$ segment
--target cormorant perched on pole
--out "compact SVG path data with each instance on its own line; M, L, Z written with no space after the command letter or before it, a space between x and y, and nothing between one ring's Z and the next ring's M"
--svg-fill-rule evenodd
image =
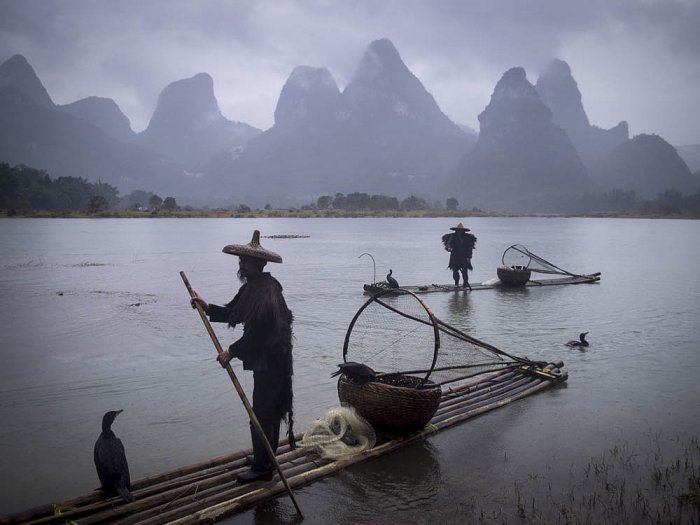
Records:
M102 431L95 444L94 451L94 460L98 476L102 485L101 489L113 494L118 494L127 502L135 501L130 491L130 474L123 444L110 428L115 419L123 410L117 411L109 411L104 414L102 421Z
M586 335L590 332L583 332L585 333L580 333L579 337L579 341L573 340L567 342L566 344L567 346L576 347L585 347L589 346L589 343L585 340Z
M399 286L398 282L396 280L392 275L392 269L390 269L388 275L387 273L386 279L388 283L390 288L398 288Z

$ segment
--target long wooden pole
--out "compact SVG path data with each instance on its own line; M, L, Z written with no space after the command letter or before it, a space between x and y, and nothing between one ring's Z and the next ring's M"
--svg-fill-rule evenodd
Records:
M300 517L304 518L301 510L277 460L276 456L255 414L249 401L230 364L227 364L226 369L233 384L249 416L255 430L261 439L269 456L275 467ZM207 317L200 304L195 302L196 308L211 338L218 353L221 354L223 350L219 341ZM194 292L184 272L180 270L180 275L189 293L191 298L194 298Z

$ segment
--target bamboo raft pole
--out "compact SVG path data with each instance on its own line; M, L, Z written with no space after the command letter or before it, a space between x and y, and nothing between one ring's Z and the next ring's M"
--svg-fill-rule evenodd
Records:
M441 401L437 411L429 423L420 431L405 437L380 436L380 442L369 451L338 461L324 460L300 447L291 451L286 439L281 440L276 457L287 483L276 476L271 480L242 485L237 483L236 475L247 467L245 458L252 450L246 449L159 474L137 479L131 484L135 502L125 503L118 497L107 497L99 490L58 503L47 504L16 514L0 518L0 525L26 524L35 525L70 523L80 525L121 524L157 525L165 523L188 525L214 521L249 509L262 502L336 473L346 468L384 455L457 424L553 386L567 380L566 373L559 377L515 365L508 369L485 373L462 384L443 387ZM304 434L297 434L297 441L301 442ZM561 363L552 366L563 367Z

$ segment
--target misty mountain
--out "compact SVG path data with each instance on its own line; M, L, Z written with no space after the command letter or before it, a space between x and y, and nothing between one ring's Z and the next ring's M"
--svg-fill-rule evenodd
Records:
M589 186L587 172L566 132L553 122L552 112L542 101L535 87L527 80L525 70L519 66L507 71L497 83L489 103L479 116L480 132L475 148L464 156L450 183L459 201L467 206L477 206L497 210L518 210L531 209L531 205L545 195L552 197L585 191Z
M24 58L16 55L0 66L0 74L3 86L0 90L0 160L12 164L21 164L48 171L52 177L68 176L81 177L94 182L101 181L114 185L123 191L141 188L157 188L161 191L169 191L189 183L190 179L177 164L143 148L116 139L86 120L73 116L53 104L43 85Z
M629 141L626 122L606 131L590 125L581 102L582 97L565 61L554 61L533 87L522 68L510 68L498 82L488 104L479 116L480 133L460 127L447 118L417 77L407 68L390 40L372 41L343 92L326 68L299 66L292 71L279 96L272 128L263 132L245 124L227 120L220 112L210 76L206 72L165 86L147 130L134 135L127 118L111 99L92 97L57 107L30 65L18 54L0 65L0 161L47 170L52 177L71 176L110 183L126 193L136 188L176 197L180 202L200 204L300 205L326 194L361 192L404 197L413 194L432 200L455 196L463 208L478 207L491 210L540 211L572 194L618 188L649 198L673 188L687 193L698 190L698 180L674 149L658 136L641 135ZM574 145L595 159L587 172ZM694 146L678 148L693 166Z
M0 65L0 91L4 91L8 88L13 88L15 92L20 94L27 99L40 106L50 108L54 108L55 106L48 93L31 66L22 55L15 55Z
M133 140L136 136L131 127L129 119L124 114L113 100L109 98L92 96L77 101L70 104L57 106L60 110L91 123L114 138L122 141L129 142Z
M695 172L700 169L700 144L693 144L691 145L675 146L675 148L678 153L685 162L691 171Z
M700 190L700 179L693 174L673 146L657 135L640 134L621 144L609 152L595 165L590 174L594 183L602 190L618 189L635 191L638 196L644 198L656 198L658 194L672 189L685 193L692 193Z
M373 184L372 191L399 193L397 189L403 186L406 193L434 190L434 184L442 182L457 165L459 159L472 144L473 137L466 133L443 113L430 93L405 65L393 44L387 39L380 39L370 44L353 76L343 92L343 97L350 110L349 127L354 148L362 152L370 162L366 163L366 181Z
M219 155L206 167L205 172L210 179L208 184L216 187L227 196L251 204L271 201L291 203L306 202L318 191L342 191L334 189L330 177L339 175L346 176L350 173L349 166L353 159L341 157L345 151L341 137L343 133L343 123L348 117L348 111L344 104L337 84L327 69L307 66L298 66L293 70L282 89L274 114L275 121L273 126L234 152Z
M260 133L258 129L243 123L230 121L222 115L214 94L212 77L205 73L200 73L192 77L171 83L160 94L156 108L147 128L137 136L136 143L159 152L167 157L174 159L191 169L197 169L221 151L232 151Z
M211 168L219 183L233 194L236 188L248 189L247 200L278 198L309 200L323 194L358 191L399 196L417 192L433 192L436 182L444 179L470 144L471 137L447 118L421 83L406 67L392 43L385 39L370 43L352 78L342 94L328 69L303 66L295 68L282 89L275 112L275 124L235 155L219 159Z
M583 107L581 94L571 72L569 65L564 61L556 59L551 61L537 80L536 89L541 99L552 111L552 121L564 129L573 143L585 165L589 167L614 147L629 139L628 123L623 121L612 128L607 130L591 125Z

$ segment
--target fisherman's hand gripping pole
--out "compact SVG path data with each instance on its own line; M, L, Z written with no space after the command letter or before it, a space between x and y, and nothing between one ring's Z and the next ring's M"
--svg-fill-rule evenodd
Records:
M300 517L303 519L303 515L290 486L284 475L274 452L255 414L249 401L230 364L227 364L226 369L233 384L249 416L255 430L264 444L265 448L281 479ZM221 345L204 311L199 303L193 302L213 342L218 354L223 352ZM184 272L180 270L180 275L189 293L191 298L195 298L195 293L190 284Z

